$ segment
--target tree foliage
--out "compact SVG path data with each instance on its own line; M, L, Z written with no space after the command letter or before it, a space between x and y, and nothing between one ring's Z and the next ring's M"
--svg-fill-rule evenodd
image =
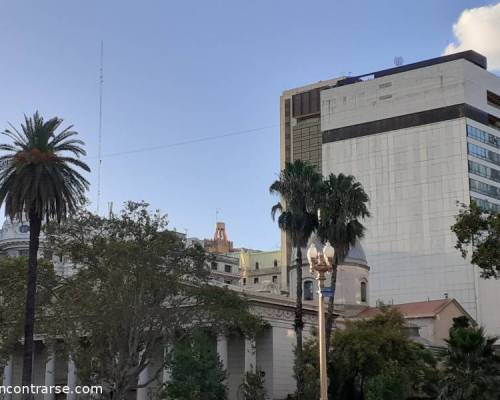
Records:
M147 204L128 202L120 215L105 218L83 211L63 226L49 226L48 237L51 248L56 254L67 255L76 266L76 273L59 289L55 312L59 319L55 333L64 337L68 352L75 360L81 381L93 384L100 384L113 399L123 399L128 391L138 388L138 376L147 366L151 369L149 374L151 382L159 377L164 362L160 360L163 348L173 344L188 323L191 330L200 327L209 328L214 332L238 329L251 336L260 327L261 321L250 314L246 300L233 292L210 285L205 251L199 246L188 247L177 233L166 230L167 218L158 212L150 213Z
M341 174L331 174L324 180L318 201L321 212L321 217L317 231L322 242L330 242L335 250L335 256L333 262L333 270L330 277L330 288L336 287L338 265L342 264L350 249L359 239L363 238L365 229L361 220L370 216L367 205L369 198L362 186L353 176ZM334 319L334 309L335 293L329 298L326 322L326 333L328 339L331 335ZM327 340L327 351L331 341Z
M243 381L241 389L242 393L242 400L264 400L268 399L267 392L265 388L265 383L263 371L258 369L254 371L247 371L244 375Z
M91 171L79 157L86 155L82 141L74 138L78 134L71 130L71 126L56 133L63 120L55 117L46 121L37 112L31 117L25 116L25 122L19 130L13 126L2 133L9 138L11 143L0 144L0 151L7 152L0 157L0 205L4 205L6 215L12 219L28 218L30 227L29 254L29 267L27 273L24 332L22 385L27 386L31 385L33 360L37 277L37 262L41 227L43 219L60 221L75 211L83 201L85 193L89 185L87 180L77 170ZM29 394L24 394L24 398L29 400Z
M500 214L488 212L478 207L474 201L469 206L463 205L459 213L456 217L456 222L451 228L457 237L457 241L455 246L461 253L465 259L470 254L471 263L480 267L482 278L500 278Z
M26 276L28 268L28 259L25 257L4 257L0 261L0 365L3 365L21 342L23 335L23 326L24 322L23 315L25 303L26 283ZM53 265L45 259L40 259L38 265L37 296L37 300L35 312L35 316L37 323L36 328L38 333L43 333L52 322L51 315L51 304L54 291L58 284L59 280L54 272Z
M394 310L387 309L380 315L370 320L347 322L345 330L336 330L332 337L328 365L329 383L329 394L332 398L340 400L402 400L435 395L437 377L434 356L420 345L409 340L404 333L404 322L402 316ZM319 368L317 339L314 337L305 343L305 369L309 384L306 391L305 400L316 400L319 396Z
M306 246L311 235L317 227L318 222L317 218L318 196L321 190L322 178L314 167L300 160L296 160L292 163L287 163L285 167L281 172L279 178L270 187L270 192L281 196L281 201L272 207L271 211L273 219L279 212L278 223L281 230L286 232L296 250L296 299L295 322L296 344L296 363L297 395L299 400L302 398L305 384L302 369L302 334L303 326L302 303L302 247Z
M486 336L482 328L470 326L462 320L456 320L454 325L450 330L450 336L447 342L447 348L443 355L444 375L439 399L446 400L498 400L500 393L500 357L496 355L494 345L497 338Z
M214 340L207 332L201 330L197 330L176 343L170 355L169 367L171 371L170 381L167 385L167 398L174 400L223 400L227 398L225 382L226 376L226 372L213 344Z

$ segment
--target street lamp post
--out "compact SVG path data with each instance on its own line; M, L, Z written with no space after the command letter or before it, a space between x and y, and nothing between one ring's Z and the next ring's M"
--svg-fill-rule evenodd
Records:
M332 271L333 261L335 253L334 249L328 241L323 249L322 254L319 253L315 245L311 244L307 252L307 257L309 262L310 270L312 274L316 273L316 279L318 282L318 303L319 335L319 349L320 371L320 400L328 400L327 393L328 386L327 381L326 343L324 297L323 293L325 277L325 274ZM331 289L334 291L335 287Z

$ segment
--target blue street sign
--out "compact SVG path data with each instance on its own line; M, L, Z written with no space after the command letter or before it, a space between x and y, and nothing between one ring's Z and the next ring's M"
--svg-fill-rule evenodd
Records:
M324 297L333 297L334 293L334 292L331 287L326 287L322 289L321 293L322 293Z

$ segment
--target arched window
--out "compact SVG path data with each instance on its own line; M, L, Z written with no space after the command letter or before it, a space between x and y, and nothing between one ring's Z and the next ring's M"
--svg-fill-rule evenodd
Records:
M309 280L304 282L304 295L303 293L304 300L312 300L314 299L313 290L313 281L312 281Z
M367 283L364 281L363 280L360 284L360 292L361 302L367 302Z

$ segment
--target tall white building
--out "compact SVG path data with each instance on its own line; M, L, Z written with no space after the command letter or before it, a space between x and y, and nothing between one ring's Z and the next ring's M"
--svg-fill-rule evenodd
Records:
M500 334L500 281L480 279L478 270L461 257L454 247L456 239L450 229L459 210L457 202L468 203L472 199L485 208L500 212L500 78L486 70L486 58L473 51L467 51L356 77L347 78L320 92L320 115L322 139L322 173L352 173L363 185L370 197L371 218L366 221L367 232L362 245L370 262L370 300L400 303L448 297L456 298L479 323L485 325L489 334Z

